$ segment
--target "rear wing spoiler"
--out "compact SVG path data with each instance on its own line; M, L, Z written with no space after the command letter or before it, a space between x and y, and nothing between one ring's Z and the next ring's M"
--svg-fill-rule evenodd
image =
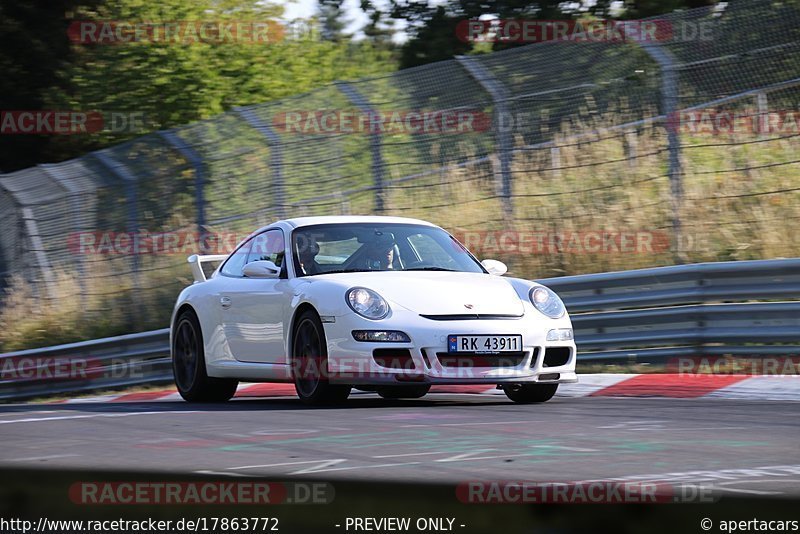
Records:
M201 265L207 262L222 261L226 259L229 255L199 255L196 254L189 256L187 260L190 266L195 283L206 281L206 277Z

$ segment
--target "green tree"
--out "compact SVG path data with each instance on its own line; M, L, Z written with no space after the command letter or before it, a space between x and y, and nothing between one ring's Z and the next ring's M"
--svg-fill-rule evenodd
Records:
M534 3L524 0L459 0L444 4L437 4L412 0L391 0L391 18L406 21L409 37L401 52L401 69L451 58L461 54L494 51L523 45L527 43L493 42L490 49L485 44L464 42L456 33L459 23L485 16L495 17L499 19L535 19L540 20L571 19L588 15L606 18L633 19L659 15L682 9L712 5L716 0L632 0L612 10L612 0L599 0L595 2L564 2L560 0L544 0Z
M31 2L17 2L9 0L0 3L0 70L3 74L0 78L0 110L35 110L47 107L46 95L58 82L55 75L62 66L71 60L72 52L67 38L65 14L78 4L79 0L55 0ZM0 144L0 172L7 172L33 165L41 161L41 154L58 154L58 140L47 136L21 135L4 135Z
M346 37L344 33L346 22L343 7L343 0L318 0L318 9L320 16L322 28L321 30L323 39L331 41L340 41Z
M258 0L161 0L157 3L144 0L77 0L69 6L65 0L43 8L2 7L3 38L14 45L4 48L0 60L6 74L15 73L14 77L4 76L2 95L13 95L15 99L4 100L2 109L63 109L129 112L144 114L147 130L164 129L217 115L236 106L265 102L304 92L339 79L348 79L395 70L396 62L390 49L373 47L369 42L335 41L324 40L313 21L305 21L307 31L288 31L285 38L267 44L246 42L216 43L133 42L110 45L70 43L66 33L71 21L134 21L155 23L178 21L272 21L282 15L283 7ZM18 144L30 144L26 157L4 148L0 161L0 169L6 172L38 163L65 159L145 133L141 130L121 133L49 137L41 136L19 137Z

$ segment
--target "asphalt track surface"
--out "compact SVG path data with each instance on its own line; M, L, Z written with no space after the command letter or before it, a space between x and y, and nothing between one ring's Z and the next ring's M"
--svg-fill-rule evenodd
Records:
M477 480L583 481L588 480L650 480L698 483L735 496L800 496L800 403L714 399L624 398L556 398L542 405L515 405L502 396L435 394L414 401L387 401L368 394L352 397L343 408L307 408L294 398L238 399L225 404L195 405L179 402L92 403L0 405L0 468L116 469L229 476L284 476L333 479L459 482Z

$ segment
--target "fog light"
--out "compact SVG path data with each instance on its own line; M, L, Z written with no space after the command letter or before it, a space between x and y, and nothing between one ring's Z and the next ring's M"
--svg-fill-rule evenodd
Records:
M405 333L401 331L383 330L356 330L352 332L354 340L362 342L410 342L409 336Z
M546 338L547 341L566 341L574 339L573 330L572 328L561 328L559 329L552 329L548 331Z

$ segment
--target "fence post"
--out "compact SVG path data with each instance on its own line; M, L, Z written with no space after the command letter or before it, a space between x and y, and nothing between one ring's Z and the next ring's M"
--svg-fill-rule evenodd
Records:
M78 233L84 231L83 227L78 228L79 215L81 212L81 206L78 196L80 192L69 180L63 179L61 174L53 164L42 164L36 166L45 174L61 187L67 194L72 220L72 231ZM80 296L82 310L87 310L86 287L86 281L87 271L85 267L85 256L80 250L77 261L78 279L78 283L81 291Z
M56 294L53 288L54 281L51 267L47 258L44 247L38 228L37 220L30 207L21 207L22 217L27 234L30 241L33 253L43 278L49 299L55 298Z
M551 161L551 172L553 178L559 178L563 175L561 173L561 169L562 163L561 162L560 147L555 146L550 149Z
M197 228L199 244L199 250L201 254L207 253L207 249L205 207L204 189L206 171L204 161L195 149L189 145L173 130L158 131L157 133L184 157L192 166L194 170L195 179L196 213L197 220L196 224Z
M286 192L283 174L283 148L281 138L268 123L261 119L251 108L243 107L238 107L233 110L265 138L270 149L269 165L272 172L272 183L273 199L276 209L276 214L280 220L286 218Z
M761 91L756 94L756 102L758 114L757 129L758 133L762 138L769 134L769 119L768 98L766 92Z
M683 249L681 211L683 196L680 137L679 136L680 122L678 73L675 67L675 60L671 54L659 45L652 43L642 42L642 48L659 66L662 79L661 91L663 114L666 118L666 128L667 132L669 161L668 174L670 183L672 202L673 252L674 261L679 264L685 262L685 255Z
M133 236L133 253L131 257L131 264L133 284L136 294L133 299L134 305L128 308L128 319L133 325L139 310L133 310L134 307L138 308L138 296L141 286L139 276L139 255L140 251L139 240L138 200L136 178L125 165L115 159L104 150L100 150L90 154L109 171L125 184L127 212L127 232Z
M511 118L508 109L509 92L484 66L473 57L465 56L456 56L456 60L468 73L492 98L494 111L493 116L493 125L500 165L499 172L495 172L496 181L502 201L505 219L509 222L513 217L513 193L511 177L512 143L510 128L504 125L504 121Z
M623 139L628 166L629 168L633 169L637 167L638 149L638 141L637 130L630 130L625 133Z
M372 107L370 103L350 84L346 82L335 82L335 84L351 103L357 107L360 111L366 113L370 119L370 136L369 136L372 159L372 164L373 182L375 193L375 212L380 213L385 211L384 184L384 168L385 166L382 153L382 141L380 136L380 132L373 131L372 125L375 122L371 119L378 114Z

